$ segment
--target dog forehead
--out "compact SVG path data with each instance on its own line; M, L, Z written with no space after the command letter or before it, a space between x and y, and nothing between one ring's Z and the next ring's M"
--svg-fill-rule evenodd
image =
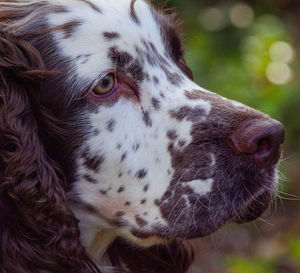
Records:
M61 50L62 55L71 59L78 75L88 79L94 80L98 77L100 73L108 69L112 69L115 65L109 55L112 48L116 47L120 51L136 58L140 53L138 48L145 47L145 41L153 41L157 50L163 52L164 48L159 26L155 19L152 7L142 0L135 1L125 0L112 1L96 0L92 1L80 0L67 1L59 3L64 6L66 12L60 13L53 13L49 15L48 22L51 27L64 26L55 31L54 37Z

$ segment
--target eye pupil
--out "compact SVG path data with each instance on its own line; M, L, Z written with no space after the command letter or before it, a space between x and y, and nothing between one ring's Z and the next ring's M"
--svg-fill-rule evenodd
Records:
M105 76L102 80L100 85L102 85L100 86L104 89L108 88L111 84L111 79L107 76Z
M113 91L114 91L115 87L116 80L114 75L111 73L102 78L99 82L97 86L93 89L94 94L98 96L105 95L107 95Z

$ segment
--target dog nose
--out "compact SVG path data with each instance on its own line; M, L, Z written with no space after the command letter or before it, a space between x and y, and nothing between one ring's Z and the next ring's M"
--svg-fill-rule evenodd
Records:
M234 132L230 137L231 143L232 148L236 151L243 154L253 155L253 158L258 167L262 168L271 167L275 165L278 161L280 157L281 153L280 145L284 142L285 135L285 131L283 126L280 122L270 119L263 120L257 119L252 119L254 120L247 121L241 124Z

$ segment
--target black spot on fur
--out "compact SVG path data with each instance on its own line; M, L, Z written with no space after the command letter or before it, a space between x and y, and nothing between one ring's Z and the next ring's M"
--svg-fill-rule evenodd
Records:
M145 186L143 189L144 192L147 192L149 188L149 185L148 184L146 185Z
M116 32L103 32L103 36L107 39L110 40L120 38L120 34Z
M148 73L144 73L144 76L147 81L150 81L150 75Z
M139 82L143 80L145 76L142 66L142 60L135 59L134 61L133 57L127 52L123 51L119 51L116 46L109 48L108 56L121 73L128 74L130 74L135 80Z
M157 86L159 83L159 79L155 76L153 76L153 81Z
M161 65L162 70L164 71L167 79L171 84L178 87L182 83L183 79L184 79L182 75L176 72L172 72L165 66L167 65Z
M126 159L127 155L126 151L125 153L122 154L121 158L121 162L122 162Z
M133 60L133 58L129 53L120 51L116 48L118 47L110 47L108 55L109 57L113 63L119 70L123 71L125 68L125 66Z
M140 145L140 143L137 143L132 146L132 150L135 152L139 149Z
M135 46L136 53L138 53L138 55L143 55L143 50L139 47L136 45Z
M120 143L118 143L116 147L118 151L119 150L122 148L122 144Z
M78 55L76 58L76 60L79 60L81 64L83 64L87 63L92 55L93 54L86 54L82 55Z
M176 73L172 73L166 72L166 75L169 82L173 85L178 87L179 86L180 86L183 80L182 74L181 76L180 74L175 72Z
M192 108L188 106L183 106L178 109L169 111L171 117L177 119L181 121L186 118L189 121L198 121L205 116L205 110L200 106L196 106Z
M96 214L98 213L97 209L95 208L91 205L84 202L85 203L83 203L80 205L82 209L83 209L91 213Z
M155 66L159 66L163 69L166 69L167 66L170 66L167 60L160 54L156 48L153 43L148 41L142 40L142 42L145 47L145 55L148 62L150 66L154 67ZM158 84L158 78L155 76L154 80L155 84Z
M132 204L128 201L127 201L123 204L126 206L130 206Z
M142 201L139 203L144 204L146 203L146 199L142 199L144 200L140 200Z
M120 228L123 227L129 226L129 222L121 217L117 217L113 219L111 223L116 226Z
M117 217L121 217L125 215L125 212L123 211L120 211L116 212L115 216Z
M147 221L142 218L138 215L135 215L135 219L137 224L141 227L143 227L147 225L149 223Z
M144 111L142 112L143 114L143 120L147 127L152 127L152 121L151 119L148 111Z
M100 134L100 130L99 129L95 129L93 132L94 136L98 136Z
M136 81L140 81L139 82L143 80L145 76L143 72L143 69L141 64L139 60L135 59L132 63L128 68L128 71Z
M84 160L84 165L89 169L95 172L99 172L104 161L104 157L102 156L95 155L91 155L87 149L82 155L82 157Z
M168 130L167 132L167 136L170 140L174 140L178 138L178 136L175 130Z
M87 181L91 183L96 184L97 184L98 181L88 174L86 174L82 177Z
M160 101L156 98L152 98L152 105L155 110L160 110Z
M114 219L112 220L112 224L113 224L119 227L124 227L129 225L127 224L129 224L127 220L123 219L123 217L125 214L125 212L123 211L118 211L115 215Z
M107 190L100 190L100 193L104 195L108 194L107 193Z
M107 129L109 132L113 132L115 125L116 125L116 121L113 119L112 119L108 121L107 124Z
M75 32L77 27L78 28L81 24L82 26L82 22L78 20L76 20L66 23L62 26L62 30L64 31L64 37L65 39L70 38Z
M118 193L120 193L124 191L125 190L125 186L121 186L118 190Z
M138 177L140 179L146 178L145 177L147 174L147 170L146 169L142 169L136 172L136 177Z
M182 139L178 141L178 143L179 147L183 147L186 143L186 141Z

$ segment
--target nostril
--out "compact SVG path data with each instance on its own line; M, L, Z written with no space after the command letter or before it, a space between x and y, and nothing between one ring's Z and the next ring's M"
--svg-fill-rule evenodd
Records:
M254 154L254 160L258 166L264 168L262 167L272 166L272 165L276 164L279 159L280 155L280 143L276 149L276 145L272 144L274 143L272 139L268 137L269 138L264 138L258 141L257 146L257 148Z
M263 139L258 141L257 145L257 149L255 153L256 154L261 157L263 157L267 156L270 152L272 148L270 139L269 138L265 138Z
M234 150L240 153L245 154L252 155L255 162L259 167L270 167L274 165L278 162L280 155L280 146L284 141L284 128L281 123L271 119L269 120L259 120L255 119L253 120L247 121L241 124L229 138L231 146Z

